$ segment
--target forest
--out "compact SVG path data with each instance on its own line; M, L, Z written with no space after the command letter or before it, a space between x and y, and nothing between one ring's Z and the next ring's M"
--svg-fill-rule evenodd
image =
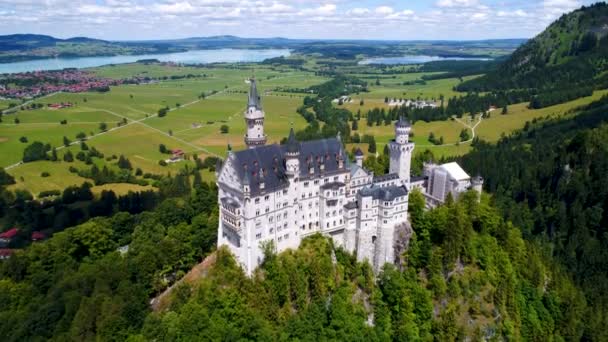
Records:
M305 239L298 249L276 254L272 245L266 245L264 263L251 278L246 277L227 249L214 250L217 228L216 189L204 183L185 196L166 199L154 209L133 215L123 212L97 218L55 234L45 242L34 244L0 265L0 318L0 334L8 341L36 340L183 341L206 339L231 340L339 340L380 341L422 339L454 340L469 336L484 338L503 336L510 339L543 340L549 336L558 339L579 339L584 332L580 314L588 308L585 298L561 269L544 256L537 243L525 241L519 229L503 218L487 196L479 204L474 191L435 210L425 212L422 194L414 192L410 198L411 221L415 232L409 249L397 266L387 265L375 279L369 263L357 263L355 258L320 235ZM164 306L153 310L148 302L210 253L212 261L201 278L176 285Z
M576 284L584 290L589 306L585 314L585 339L598 341L608 339L605 328L608 322L608 270L606 261L608 257L608 177L608 130L606 113L608 109L608 96L581 109L580 113L573 119L555 119L536 122L513 136L504 138L495 145L479 141L473 144L473 151L460 160L466 169L477 171L484 175L486 189L494 194L496 206L500 209L502 216L520 228L525 239L539 243L547 255L553 258L572 274Z

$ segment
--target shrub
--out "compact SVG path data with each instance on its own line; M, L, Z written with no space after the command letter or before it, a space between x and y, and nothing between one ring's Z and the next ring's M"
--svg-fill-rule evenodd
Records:
M61 195L61 192L58 190L46 190L48 191L43 191L39 193L38 197L40 198L57 196Z
M46 147L43 143L39 142L35 142L30 145L26 147L23 153L23 162L29 162L39 160L43 160L47 159L47 151Z
M28 141L27 137L23 136L21 137L20 137L19 141L22 143L27 143Z
M167 162L164 160L159 160L158 164L161 166L167 166Z
M45 178L50 176L50 173L45 171L41 173L41 177Z

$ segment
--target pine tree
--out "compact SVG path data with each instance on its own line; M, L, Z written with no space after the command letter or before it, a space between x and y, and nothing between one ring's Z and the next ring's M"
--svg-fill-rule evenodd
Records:
M368 151L369 153L373 153L375 154L377 150L376 147L376 142L374 137L372 136L370 140L369 141Z
M66 162L70 162L70 163L74 161L74 158L72 152L68 150L65 154L64 153L63 160Z
M122 155L119 158L118 162L117 164L119 168L123 169L132 170L132 167L130 162L127 158Z

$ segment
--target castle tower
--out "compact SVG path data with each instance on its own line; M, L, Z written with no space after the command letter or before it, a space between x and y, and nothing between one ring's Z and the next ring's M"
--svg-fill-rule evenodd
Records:
M399 178L406 184L409 190L410 178L411 159L415 143L409 142L409 135L411 131L411 125L402 116L395 125L395 139L389 143L390 157L390 165L389 172L392 173L398 174Z
M290 178L299 176L300 168L299 163L300 145L298 141L296 140L293 128L291 128L289 136L287 141L286 148L285 159L286 157L286 173Z
M257 146L266 145L267 137L264 132L264 117L265 115L261 105L261 99L258 93L255 78L250 78L250 90L248 100L248 105L244 115L246 123L246 134L244 140L248 148L253 148Z
M356 148L358 149L355 152L355 159L356 163L359 167L363 167L363 161L364 155L360 148Z
M478 193L478 200L482 199L481 198L481 194L483 189L483 183L484 181L482 177L478 175L478 176L472 178L471 181L471 188Z

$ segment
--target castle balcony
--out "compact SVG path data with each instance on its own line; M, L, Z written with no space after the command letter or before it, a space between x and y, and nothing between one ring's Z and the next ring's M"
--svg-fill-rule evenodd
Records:
M246 134L245 137L246 144L250 145L261 146L266 144L267 140L267 136L264 135L263 137L248 137Z
M229 217L224 216L222 219L222 223L223 227L228 228L234 232L238 235L241 236L243 229L242 225L240 221L235 221Z

